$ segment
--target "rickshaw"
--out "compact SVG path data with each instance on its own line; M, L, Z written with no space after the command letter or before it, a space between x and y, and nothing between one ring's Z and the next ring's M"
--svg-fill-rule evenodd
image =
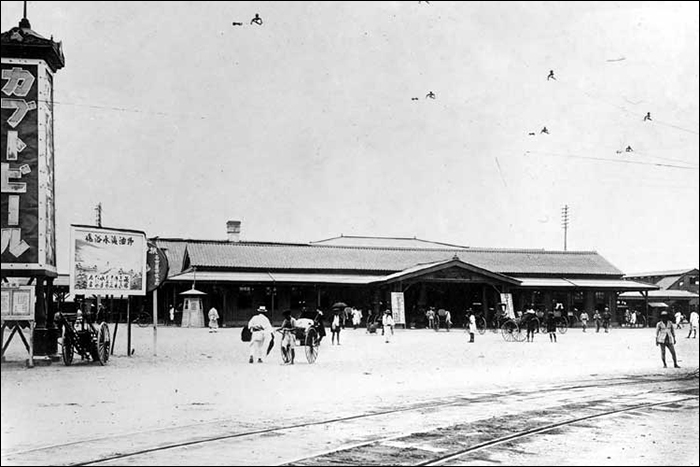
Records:
M318 313L310 312L303 312L300 318L296 319L296 327L293 329L287 329L281 328L276 330L284 335L287 333L292 333L292 338L295 339L295 346L299 347L303 346L304 348L307 361L311 364L315 362L317 358L321 341L326 332L321 321L320 321ZM291 360L291 356L287 349L284 345L280 345L280 348L283 362L288 364Z
M90 360L103 365L108 361L111 348L111 340L108 325L104 322L96 326L94 320L94 313L75 313L65 313L57 312L54 317L54 321L61 331L61 343L62 349L61 354L64 365L69 366L73 363L74 352L80 355L83 360Z

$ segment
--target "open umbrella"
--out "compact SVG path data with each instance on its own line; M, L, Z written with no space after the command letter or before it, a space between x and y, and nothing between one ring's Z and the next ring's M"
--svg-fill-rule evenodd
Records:
M348 306L346 303L342 302L335 302L337 303L333 304L331 308L334 309L343 309L347 307Z

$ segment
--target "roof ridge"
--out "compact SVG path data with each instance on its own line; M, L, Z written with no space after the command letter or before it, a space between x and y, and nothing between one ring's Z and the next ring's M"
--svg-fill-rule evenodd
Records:
M440 244L446 246L443 248L424 248L393 246L372 246L350 245L329 245L309 243L292 243L256 241L249 241L231 242L226 240L174 239L156 238L153 240L166 241L176 241L187 242L197 244L211 244L223 246L233 246L237 247L254 246L277 247L287 247L291 246L296 247L355 250L390 251L443 251L452 253L457 252L489 252L530 254L534 253L539 254L591 255L600 255L596 250L576 250L572 251L556 250L549 250L534 248L509 248L487 247L450 247L450 244Z

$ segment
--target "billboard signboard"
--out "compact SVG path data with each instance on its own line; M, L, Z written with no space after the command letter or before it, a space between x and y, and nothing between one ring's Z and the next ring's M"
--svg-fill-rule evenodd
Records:
M141 231L71 225L70 276L70 293L80 295L146 295L146 265L147 243L145 233Z
M162 283L166 280L169 269L167 257L162 249L158 248L154 242L149 241L147 244L148 249L147 260L147 291L149 292L159 288Z
M0 86L2 102L0 133L1 188L0 193L1 216L0 221L2 237L1 251L2 269L16 274L56 275L54 175L53 106L53 73L43 60L18 59L2 58L2 80Z
M403 292L391 292L392 312L393 317L395 324L406 324L405 315L405 300Z

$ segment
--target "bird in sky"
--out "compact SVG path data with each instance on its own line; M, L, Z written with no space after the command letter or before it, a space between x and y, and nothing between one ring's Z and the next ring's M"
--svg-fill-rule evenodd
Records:
M243 23L241 22L233 22L232 25L235 26L243 26Z
M436 95L431 90L426 96L426 98L435 99L436 99Z
M633 152L633 150L630 145L628 145L625 150L625 152L630 153L628 152Z
M643 121L652 121L652 119L650 113L651 112L647 112L647 113L644 117Z
M536 134L535 132L531 132L527 134L530 136L535 136Z
M549 131L546 126L544 126L540 133L549 134Z
M552 70L550 70L548 77L547 75L547 80L553 79L556 80L555 76L554 75L554 71Z
M412 97L411 100L413 101L417 101L420 99L417 97Z
M256 13L254 18L251 20L251 24L263 25L263 21L260 17L258 13Z

